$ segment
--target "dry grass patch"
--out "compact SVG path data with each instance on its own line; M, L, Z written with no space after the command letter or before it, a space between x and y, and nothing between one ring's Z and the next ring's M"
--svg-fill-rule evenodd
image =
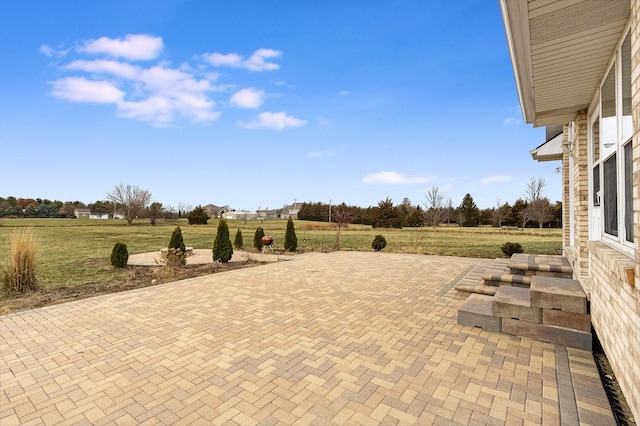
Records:
M31 227L25 227L13 232L10 237L10 249L8 258L2 267L0 278L1 284L1 290L4 295L20 294L32 292L37 290L39 286L38 278L36 272L36 257L40 245L38 237L34 233Z

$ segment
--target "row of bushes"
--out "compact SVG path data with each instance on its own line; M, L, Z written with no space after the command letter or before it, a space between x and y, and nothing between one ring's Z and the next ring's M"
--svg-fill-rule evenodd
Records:
M228 240L229 236L228 229L225 222L221 220L214 244L214 260L220 261L224 263L229 261L233 252L232 248L224 242ZM127 265L128 255L124 242L118 242L114 247L111 259L113 265L119 267L123 267ZM172 236L169 248L184 253L185 247L182 238L180 227L177 227ZM500 247L505 256L510 257L515 253L524 253L522 246L518 243L507 242ZM287 235L289 235L289 239L285 238L285 249L296 250L297 241L291 220L291 236L289 233L289 224L287 227ZM254 247L261 251L263 244L262 239L265 235L262 227L257 227L254 237ZM376 251L380 251L386 247L386 239L381 235L376 235L372 243L372 248ZM240 249L243 245L242 232L238 229L235 237L234 244L236 248Z
M222 219L219 222L216 236L214 240L212 252L213 260L216 262L226 263L230 261L233 254L233 246L240 250L243 246L243 237L240 229L237 230L232 247L229 230L226 220ZM179 257L182 265L186 264L186 250L180 227L178 225L173 232L168 247L168 257L172 258ZM123 241L118 241L114 246L111 256L111 264L116 267L121 268L126 267L128 260L128 253L126 245ZM285 242L284 247L286 251L292 252L297 249L297 239L294 226L293 221L289 219L285 236ZM258 250L262 250L263 244L264 231L262 227L258 227L254 235L253 245Z

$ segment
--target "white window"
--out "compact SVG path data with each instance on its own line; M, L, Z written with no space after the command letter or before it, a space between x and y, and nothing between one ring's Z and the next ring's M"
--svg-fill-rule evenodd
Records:
M630 32L628 32L616 52L613 63L607 72L600 87L599 115L592 121L590 132L591 189L592 193L591 202L592 209L599 219L601 232L598 238L626 252L632 253L634 237L633 232L632 153L633 122L631 116L631 51ZM601 216L597 212L602 209Z

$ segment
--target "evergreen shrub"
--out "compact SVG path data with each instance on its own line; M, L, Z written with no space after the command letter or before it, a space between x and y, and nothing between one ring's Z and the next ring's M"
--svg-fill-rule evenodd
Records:
M501 249L505 256L509 258L515 253L522 253L525 251L519 243L515 243L507 242L501 246Z
M177 249L183 252L184 254L185 250L185 246L180 226L176 226L176 227L172 234L169 244L168 248L170 249L172 248Z
M126 268L129 256L128 251L126 244L122 241L117 241L114 246L111 255L111 263L114 267L121 268Z
M231 242L229 234L229 229L225 219L220 219L216 235L213 246L213 260L218 261L222 263L226 263L230 261L232 257L233 252L233 248Z
M291 218L289 218L287 224L285 236L284 247L286 251L292 252L296 251L297 247L297 237L295 231L294 224Z
M241 249L243 246L243 239L242 234L240 229L238 228L236 233L235 236L234 243L234 247L237 249Z
M253 244L255 248L259 251L262 250L263 245L262 243L262 239L265 235L264 231L262 227L257 227L257 228L254 235Z
M206 225L210 217L205 209L200 206L198 206L187 215L189 225Z
M386 244L386 239L381 235L376 235L372 243L372 248L376 251L380 251L386 247L387 243Z

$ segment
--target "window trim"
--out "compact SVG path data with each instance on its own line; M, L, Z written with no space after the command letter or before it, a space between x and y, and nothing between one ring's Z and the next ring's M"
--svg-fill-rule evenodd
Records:
M624 65L623 61L622 47L625 41L630 35L630 24L625 29L608 66L598 87L597 98L597 104L592 112L588 123L589 145L588 155L589 167L589 190L591 194L589 201L589 209L600 209L600 232L596 231L591 237L600 240L630 256L634 254L634 241L627 241L627 190L625 178L627 159L625 155L625 150L629 144L635 144L632 131L631 136L623 135L623 81L622 74ZM603 144L603 86L613 71L614 76L616 121L615 130L615 145L607 149ZM616 159L615 176L616 192L616 205L617 235L609 234L604 230L608 228L607 219L607 204L606 188L604 177L604 164L615 155ZM594 126L595 122L599 123L599 158L595 158L594 139ZM594 175L597 167L598 169L601 196L600 205L596 204L595 183L596 179ZM633 235L635 229L631 228L631 234L634 240L640 236ZM632 154L634 145L631 145Z

